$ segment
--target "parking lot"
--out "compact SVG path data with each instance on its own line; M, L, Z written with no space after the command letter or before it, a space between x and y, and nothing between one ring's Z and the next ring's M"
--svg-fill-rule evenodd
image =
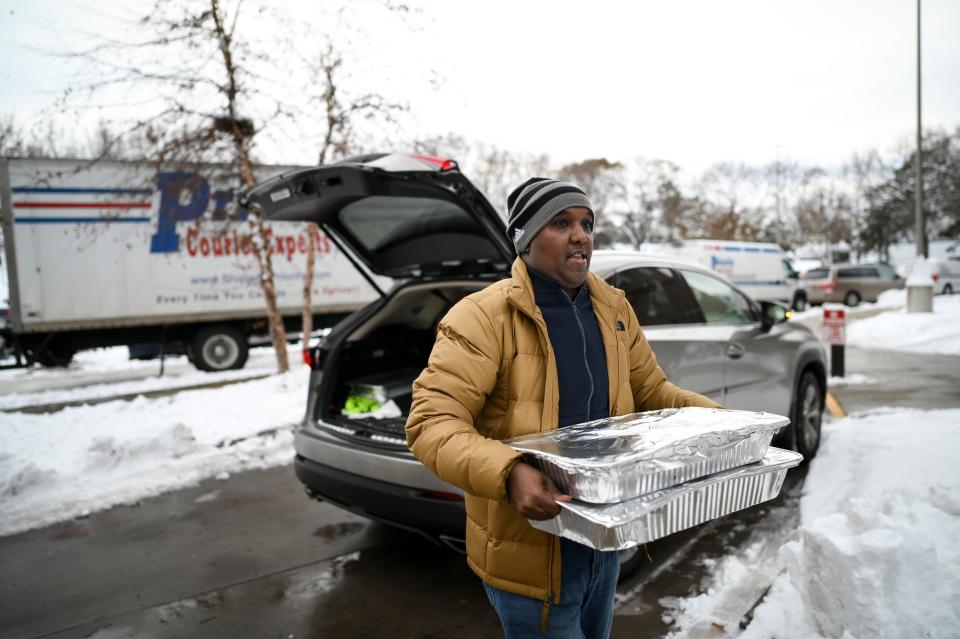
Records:
M267 470L247 472L85 517L0 539L4 568L0 584L0 637L226 637L230 636L307 637L344 636L495 637L499 627L476 578L469 571L462 556L413 535L368 522L328 504L309 501L287 465ZM668 632L671 600L697 591L716 559L765 538L773 551L797 529L797 505L807 467L791 471L779 499L647 545L650 561L620 587L613 637L656 637ZM837 383L833 391L849 413L881 406L960 407L960 376L955 357L847 349L847 374L856 384ZM742 596L727 602L733 614L749 615L764 587L746 582Z

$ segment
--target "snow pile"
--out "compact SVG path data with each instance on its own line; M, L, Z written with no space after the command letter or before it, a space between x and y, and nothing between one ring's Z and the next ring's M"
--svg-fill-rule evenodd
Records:
M933 287L934 283L933 279L934 265L922 256L917 256L910 267L909 276L905 282L905 287Z
M846 344L853 347L951 355L960 355L960 296L937 296L934 300L933 313L908 313L904 310L890 311L849 324L846 333Z
M864 349L893 350L907 352L953 355L960 354L960 295L934 297L932 313L907 313L904 309L907 292L901 289L883 292L875 304L862 304L855 308L846 308L847 322L845 332L846 345ZM823 316L823 308L815 307L801 313L794 313L794 320L803 322L815 330Z
M856 373L842 377L832 376L828 378L828 387L831 388L842 386L851 386L872 385L880 383L879 380L870 377L859 373Z
M925 411L910 409L881 409L825 424L823 445L808 474L801 503L801 525L798 537L780 548L777 567L781 571L741 637L792 639L812 637L952 637L960 624L960 473L956 472L955 456L960 449L960 409ZM723 558L706 593L677 603L676 622L683 636L714 621L728 628L730 620L716 614L721 602L743 584L745 574L764 568L754 544L742 555Z
M29 367L9 369L0 371L0 381L22 381L27 380L48 381L55 385L59 380L82 378L87 374L95 374L102 378L109 373L117 373L116 379L130 379L158 376L161 364L159 359L141 360L130 360L128 347L122 346L78 351L67 368L46 368L37 364ZM276 370L275 356L272 348L258 348L250 348L247 366L242 371L225 371L221 373L207 373L207 375L220 375L224 373L235 373L250 372L255 369L272 367L272 371ZM198 372L185 355L167 355L164 361L165 376L189 372ZM292 346L287 349L292 362L298 361L301 356L299 346ZM0 363L12 364L15 359L9 358Z
M11 534L195 484L201 480L243 470L287 463L292 457L292 426L303 417L309 371L301 369L282 375L210 389L186 391L152 400L140 397L132 401L112 401L92 406L73 407L47 414L0 413L0 534Z
M64 388L50 388L28 392L17 392L0 395L0 410L11 410L25 407L56 404L70 402L96 401L105 398L179 389L245 380L268 375L276 371L276 366L258 367L209 373L196 370L190 364L185 372L170 372L161 377L157 376L155 370L146 376L128 381L116 382L92 383L81 386ZM52 386L55 378L43 377ZM131 370L130 377L137 377L136 373Z

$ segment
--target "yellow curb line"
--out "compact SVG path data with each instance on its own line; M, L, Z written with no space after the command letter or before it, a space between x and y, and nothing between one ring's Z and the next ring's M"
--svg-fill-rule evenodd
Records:
M832 416L837 417L845 417L846 415L845 411L842 405L832 392L828 391L826 395L826 407Z

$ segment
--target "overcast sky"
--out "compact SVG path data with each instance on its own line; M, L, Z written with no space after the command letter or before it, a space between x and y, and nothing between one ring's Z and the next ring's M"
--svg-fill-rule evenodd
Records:
M373 44L363 46L362 62L368 81L411 103L418 132L426 136L451 132L524 153L546 152L558 163L596 157L624 160L639 156L670 159L692 172L724 159L759 164L780 158L833 167L855 152L873 148L885 150L912 138L916 120L916 3L908 0L713 0L550 2L486 0L479 2L423 1L418 31L406 31L397 22L371 18L364 28ZM54 50L78 41L69 31L78 27L93 33L109 29L109 20L78 2L71 6L52 0L0 0L0 113L27 120L69 81L58 63L29 52L22 45L42 45ZM960 125L960 1L924 0L923 7L924 126L954 128ZM308 20L310 3L302 3L303 20Z

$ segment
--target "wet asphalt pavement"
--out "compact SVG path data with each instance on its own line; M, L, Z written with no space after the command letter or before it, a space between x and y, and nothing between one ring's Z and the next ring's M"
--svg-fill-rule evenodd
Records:
M326 504L307 500L289 466L265 471L253 471L76 520L0 539L0 637L279 637L456 637L460 639L500 636L499 627L480 585L460 555L406 533L371 523ZM806 466L791 471L778 499L649 544L650 560L621 585L612 637L659 637L669 630L669 600L697 592L712 560L762 538L773 551L795 531ZM835 387L834 392L849 413L879 406L960 407L960 358L907 355L847 349L847 373L863 373L877 383ZM763 592L761 580L726 604L732 624L749 612Z

